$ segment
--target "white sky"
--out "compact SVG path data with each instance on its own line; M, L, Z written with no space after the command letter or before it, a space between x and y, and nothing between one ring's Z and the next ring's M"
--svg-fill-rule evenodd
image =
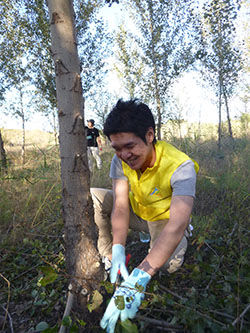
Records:
M175 85L174 90L175 97L179 102L182 109L182 117L190 122L218 123L218 110L215 96L206 88L197 83L196 73L187 73L182 80ZM46 131L52 130L47 119L38 113L33 115L31 119L26 124L26 129L30 130L33 129L38 129ZM1 127L12 129L22 129L22 124L20 119L12 118L9 116L1 116ZM244 104L236 97L230 101L231 118L233 119L240 116L241 112L244 112ZM118 82L113 74L111 76L110 83L110 90L114 90L118 96L123 97L119 92L122 92ZM91 118L95 118L92 111L86 102L85 111L85 119ZM226 115L223 111L223 118L226 119Z

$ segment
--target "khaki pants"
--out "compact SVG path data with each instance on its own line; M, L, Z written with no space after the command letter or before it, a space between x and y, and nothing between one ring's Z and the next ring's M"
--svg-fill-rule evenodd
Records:
M99 252L101 256L106 256L112 254L112 243L111 220L111 215L113 204L113 194L112 190L110 190L99 188L92 188L90 189L92 197L94 209L94 216L95 222L98 227L99 231L98 243L97 244ZM156 240L168 221L169 220L161 220L152 222L148 222L138 217L133 211L130 206L130 229L137 231L143 231L149 233L151 238L150 244L150 248L152 248ZM185 234L175 250L171 256L161 269L162 270L166 270L170 273L175 272L179 268L180 268L184 260L184 255L186 251L187 247L187 242L188 232L185 230Z

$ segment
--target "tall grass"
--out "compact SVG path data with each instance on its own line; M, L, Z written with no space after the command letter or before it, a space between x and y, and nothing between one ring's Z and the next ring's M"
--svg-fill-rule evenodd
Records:
M48 221L57 220L60 210L61 185L60 182L60 173L58 153L58 148L51 148L46 151L46 162L43 154L38 150L27 151L27 161L25 165L21 167L19 156L13 152L8 155L9 166L7 172L2 173L0 191L1 199L0 203L1 211L0 215L1 223L1 241L7 240L8 241L12 240L17 241L25 235L37 229L37 226L42 224L44 228Z
M246 332L250 329L248 312L240 317L249 304L249 216L249 141L247 137L237 138L233 145L230 140L223 140L222 150L218 153L216 140L201 140L192 136L180 139L172 137L171 142L199 162L200 170L197 181L197 191L193 215L194 231L183 268L173 275L158 277L152 282L149 291L155 296L147 301L147 308L139 312L144 316L179 325L185 332ZM12 143L6 147L8 162L8 170L0 175L0 302L12 317L13 324L17 331L32 332L40 321L47 321L51 327L60 324L64 307L67 278L64 265L63 225L61 215L61 196L60 163L58 147L51 145L43 146L31 145L26 154L26 164L22 166L19 152ZM91 179L91 186L110 188L109 169L113 153L107 145L101 155L104 164L101 170L94 169ZM45 287L40 283L42 274L39 267L48 264L58 272L59 276L55 282ZM136 320L137 327L140 332L147 332L153 329L151 323L141 318ZM10 323L7 317L5 324L6 333Z

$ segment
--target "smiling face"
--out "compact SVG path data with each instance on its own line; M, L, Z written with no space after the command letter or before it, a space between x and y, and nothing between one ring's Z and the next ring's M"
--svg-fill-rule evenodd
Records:
M143 172L149 167L153 167L156 158L154 146L153 147L154 132L151 127L146 134L145 139L146 137L146 143L140 138L133 133L122 132L110 135L111 146L115 149L116 155L127 164L131 169L136 170L140 170Z

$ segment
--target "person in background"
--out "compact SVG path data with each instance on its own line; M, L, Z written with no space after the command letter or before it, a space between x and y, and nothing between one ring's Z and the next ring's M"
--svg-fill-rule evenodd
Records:
M181 267L187 247L187 240L189 236L191 212L195 195L196 177L199 168L197 163L184 153L165 141L157 141L155 135L155 122L151 111L148 106L135 99L127 101L119 100L107 117L104 127L104 133L108 138L115 152L111 163L110 174L112 181L112 190L96 188L91 188L95 216L94 217L99 230L98 249L107 270L110 266L110 279L112 283L116 283L119 270L123 280L111 299L101 321L101 327L110 333L114 332L116 323L119 317L123 320L134 318L144 296L144 292L149 281L159 270L169 273L173 273ZM126 257L125 252L126 240L129 228L138 231L148 232L151 237L149 252L139 265L129 274L125 264ZM123 306L118 305L122 295L124 302Z
M87 148L88 158L89 168L92 173L93 171L93 158L95 159L97 166L98 169L101 169L102 165L102 161L100 156L99 154L99 150L102 150L102 145L98 129L94 127L95 121L92 119L88 119L90 120L87 120L86 134L87 142Z

